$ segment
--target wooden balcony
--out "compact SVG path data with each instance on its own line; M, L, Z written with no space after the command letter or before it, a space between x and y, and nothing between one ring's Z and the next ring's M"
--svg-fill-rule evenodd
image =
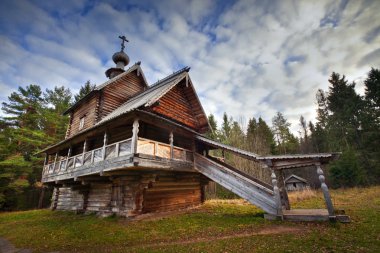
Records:
M137 147L136 152L133 152L133 147L132 138L117 142L73 156L62 158L44 166L43 170L42 179L43 183L71 180L76 181L78 178L91 175L107 175L116 174L121 171L128 169L153 169L187 171L194 172L193 165L193 152L185 149L168 144L152 140L141 138L137 138Z

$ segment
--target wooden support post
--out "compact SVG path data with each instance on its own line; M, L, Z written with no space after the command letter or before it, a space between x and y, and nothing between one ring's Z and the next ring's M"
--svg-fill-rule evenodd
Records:
M53 172L56 171L56 165L58 157L58 151L55 156L54 163Z
M271 176L272 182L274 195L275 201L277 205L277 215L282 215L282 209L281 198L279 190L277 183L276 175L273 169L272 170Z
M43 175L48 173L49 167L48 169L49 154L47 153L45 153L45 157L43 171Z
M174 138L173 131L171 131L169 135L170 151L170 159L173 159L174 155Z
M283 171L282 169L278 170L275 170L276 177L278 181L278 186L280 194L281 199L281 203L283 207L287 210L290 210L290 205L288 196L285 185L285 181Z
M49 157L48 153L45 153L45 155L44 166L48 165L48 161Z
M105 160L106 156L106 146L108 142L108 135L107 130L104 134L103 144L102 155L102 160Z
M68 151L65 167L65 172L67 170L68 166L68 162L71 155L72 149L71 145L68 150Z
M131 146L131 153L133 154L137 153L138 138L139 126L139 120L137 119L135 119L133 123L132 135Z
M325 201L329 214L329 216L334 216L334 209L330 194L327 186L325 182L325 179L323 171L320 164L316 164L317 170L317 174L319 175L319 179L321 183L321 189L322 189Z
M85 154L87 151L88 147L87 142L87 138L84 142L83 146L82 161L82 165L84 165Z

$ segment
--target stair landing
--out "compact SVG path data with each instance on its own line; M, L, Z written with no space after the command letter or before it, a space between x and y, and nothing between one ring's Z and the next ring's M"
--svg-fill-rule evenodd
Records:
M327 209L294 209L290 210L283 210L283 220L300 221L327 221L330 219L329 214Z

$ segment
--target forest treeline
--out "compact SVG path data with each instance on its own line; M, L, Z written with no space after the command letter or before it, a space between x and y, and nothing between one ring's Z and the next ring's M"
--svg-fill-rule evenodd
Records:
M209 115L209 119L212 130L206 135L215 140L263 155L273 154L311 153L332 152L342 152L340 159L332 163L327 170L333 187L349 187L359 185L378 184L380 180L380 71L372 68L364 81L365 91L364 97L355 92L355 82L349 83L344 76L333 72L329 80L329 91L318 90L316 95L317 109L317 117L313 123L300 116L299 129L299 134L295 135L290 131L290 123L280 111L274 116L270 125L261 118L240 119L236 120L224 113L223 119L219 127L213 115ZM80 88L79 94L73 95L71 91L63 86L43 91L39 85L31 85L24 87L19 87L17 92L13 92L2 105L2 110L5 116L0 118L0 210L10 210L30 208L35 206L25 204L25 198L20 197L26 192L41 188L41 176L44 157L35 154L46 147L63 139L67 128L69 117L61 115L64 111L94 88L89 81ZM269 175L254 164L241 158L219 153L214 155L225 156L226 161L239 168L250 168L257 177L266 179Z

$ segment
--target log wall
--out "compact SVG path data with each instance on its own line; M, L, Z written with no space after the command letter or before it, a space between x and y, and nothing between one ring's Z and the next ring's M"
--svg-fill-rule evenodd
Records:
M96 122L97 115L96 114L96 109L98 101L98 96L93 96L83 103L77 108L74 111L71 115L70 124L68 131L67 138L72 136L81 131L85 129L93 126ZM80 123L80 118L85 117L84 125L82 129L79 129Z
M193 109L187 97L185 89L189 89L185 85L181 84L183 85L178 85L171 90L159 100L159 105L152 108L152 110L157 113L177 121L194 129L199 129L199 124L194 114Z
M52 201L52 209L60 210L81 211L88 213L96 212L100 215L109 215L114 213L121 216L132 217L144 213L168 211L182 209L201 204L203 200L203 182L200 174L194 173L155 172L146 173L130 172L130 174L117 177L108 182L95 182L87 184L84 186L79 185L73 186L56 187L53 194Z
M81 211L83 211L85 202L85 194L79 190L75 190L70 187L60 187L59 189L58 198L56 198L56 200L55 209L60 210Z
M176 174L170 174L161 176L144 191L143 213L177 210L201 204L202 201L201 184L200 176L196 174L190 174L188 175L184 174L180 175Z
M92 183L89 190L87 204L86 211L89 212L103 212L105 213L110 212L111 204L112 188L112 184L110 183Z
M141 76L137 76L136 71L135 71L119 79L105 87L103 90L102 100L100 104L99 115L98 121L103 118L111 112L124 103L131 97L143 91L145 87L144 81Z
M70 124L67 129L66 138L68 138L85 129L91 127L111 112L123 104L131 97L143 91L147 88L141 75L137 75L137 71L133 71L127 75L122 77L106 86L102 90L95 93L89 98L77 107L70 115ZM85 116L84 128L79 129L80 123L80 119Z

